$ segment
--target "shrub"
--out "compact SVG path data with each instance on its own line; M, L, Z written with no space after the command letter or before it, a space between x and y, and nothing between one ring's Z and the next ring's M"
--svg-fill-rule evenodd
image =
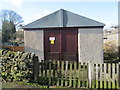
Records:
M113 60L118 59L118 48L114 43L110 42L105 44L104 45L104 60Z
M2 73L1 73L3 81L7 82L8 81L12 81L10 82L15 81L24 81L29 82L33 77L33 72L32 68L33 66L33 62L32 58L33 59L35 55L30 53L18 52L9 51L5 50L0 50L0 56L1 60L0 58L0 63L2 67L1 68L0 66Z

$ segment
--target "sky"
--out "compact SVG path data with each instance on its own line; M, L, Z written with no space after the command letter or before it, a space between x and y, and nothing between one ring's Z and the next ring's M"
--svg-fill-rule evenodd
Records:
M4 9L11 10L12 10L16 12L21 16L22 16L23 20L24 20L23 25L25 25L47 15L56 11L60 9L64 9L80 15L87 17L100 22L104 23L106 25L105 28L108 28L114 25L118 25L118 1L120 0L58 0L60 1L54 0L22 0L1 0L0 3L0 11Z

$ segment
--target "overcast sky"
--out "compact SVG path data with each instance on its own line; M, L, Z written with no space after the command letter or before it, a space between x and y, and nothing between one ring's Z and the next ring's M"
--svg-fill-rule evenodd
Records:
M29 23L49 14L58 10L62 8L63 9L73 12L86 17L96 20L105 24L106 24L106 27L109 27L113 25L117 25L118 23L118 2L119 0L88 0L84 0L84 3L83 0L59 0L59 2L55 0L52 0L48 2L48 0L16 0L1 0L0 3L0 10L6 9L15 11L16 12L21 16L23 17L24 23L23 23L24 25Z

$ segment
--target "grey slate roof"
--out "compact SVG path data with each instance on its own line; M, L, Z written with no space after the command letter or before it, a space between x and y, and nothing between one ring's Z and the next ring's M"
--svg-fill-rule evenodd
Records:
M26 28L30 29L29 28L33 29L31 28L47 28L62 27L81 27L96 26L104 26L104 24L94 20L88 18L74 13L70 12L66 10L61 9L57 11L42 18L35 21L24 26L24 30Z

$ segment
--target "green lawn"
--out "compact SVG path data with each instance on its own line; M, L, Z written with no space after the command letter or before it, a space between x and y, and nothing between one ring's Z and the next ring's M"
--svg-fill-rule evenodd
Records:
M68 88L66 87L62 87L54 86L50 86L50 87L46 85L40 85L36 83L32 83L18 82L2 82L2 86L3 90L5 89L3 88L33 88L31 89L40 88L64 88L64 90ZM1 88L1 87L0 86L0 88Z
M2 88L48 88L48 86L44 86L37 84L33 83L29 83L19 82L3 82L2 84Z
M51 88L56 88L58 90L92 90L90 89L86 89L88 88L85 89L81 88L77 88L63 87L51 86L49 87L44 85L34 84L36 83L31 83L17 82L3 82L2 85L2 90L54 90ZM96 89L91 89L94 90L98 90ZM1 88L1 87L0 86L0 88Z

